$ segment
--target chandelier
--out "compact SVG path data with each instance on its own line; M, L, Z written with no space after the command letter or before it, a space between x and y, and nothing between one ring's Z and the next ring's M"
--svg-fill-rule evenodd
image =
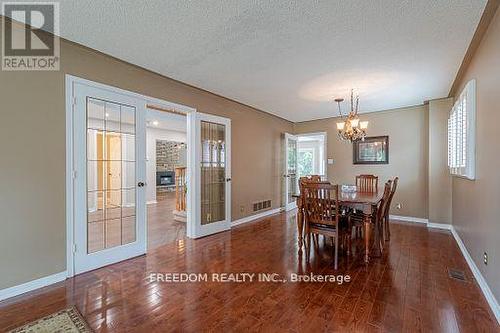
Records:
M345 100L342 98L336 98L334 101L338 104L338 108L340 117L343 121L336 124L339 138L344 141L354 142L359 140L363 141L366 135L366 131L368 127L368 121L360 121L358 116L359 102L359 95L356 96L354 104L354 93L351 89L351 109L348 115L344 116L342 113L340 104Z

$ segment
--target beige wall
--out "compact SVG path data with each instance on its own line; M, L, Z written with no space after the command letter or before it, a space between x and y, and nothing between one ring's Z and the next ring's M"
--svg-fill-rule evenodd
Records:
M451 224L452 218L452 181L447 164L447 124L448 116L453 104L453 98L434 100L429 102L429 156L428 160L429 184L429 192L428 196L429 206L429 222L434 223L438 223Z
M292 123L235 102L163 77L71 43L62 40L61 47L61 72L0 72L1 121L0 126L0 182L2 189L0 193L0 289L15 285L65 270L65 90L65 73L197 108L201 112L232 118L232 220L253 214L249 208L254 201L273 199L273 209L281 205L281 133L294 130Z
M295 134L322 131L327 131L327 156L334 159L334 164L327 167L329 181L340 184L354 183L356 175L368 173L378 175L380 183L396 176L400 178L399 187L392 204L391 214L423 218L428 218L428 189L427 185L428 173L427 163L428 145L428 114L427 105L409 108L365 114L361 114L360 119L369 121L368 136L376 136L389 135L389 165L353 165L352 144L343 142L337 138L336 129L337 118L332 118L299 123L295 124ZM401 211L395 208L398 202L402 204Z
M483 39L463 77L459 85L458 94L462 91L466 83L472 79L476 79L477 89L476 160L476 180L472 181L454 177L452 189L453 203L453 224L476 264L487 281L497 299L500 300L500 199L500 67L500 11L497 11ZM489 263L486 267L483 263L483 254L485 250L489 255Z

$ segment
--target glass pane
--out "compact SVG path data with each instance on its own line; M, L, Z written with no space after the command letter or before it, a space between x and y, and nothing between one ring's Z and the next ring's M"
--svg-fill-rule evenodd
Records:
M135 162L122 162L122 188L126 189L127 188L135 188Z
M119 190L115 191L109 191L105 192L106 194L105 202L106 214L106 219L116 219L121 217L121 192L122 191Z
M122 167L122 162L118 161L110 161L105 163L106 169L106 183L105 185L107 190L120 190L122 187L121 179Z
M136 205L135 182L135 108L121 105L116 103L96 100L89 98L87 105L87 184L88 196L87 205L88 237L87 252L92 253L136 241Z
M105 111L104 102L96 99L88 98L87 101L87 128L97 129L101 129L101 130L105 128L104 122L105 116Z
M98 222L88 223L88 253L93 253L104 249L104 222L100 221L102 222Z
M106 223L106 248L109 248L121 245L121 218L117 218L119 219L107 220Z
M136 215L135 214L135 204L136 200L135 193L135 189L131 189L127 190L122 190L122 217L127 217Z
M122 134L122 160L125 161L135 161L135 135L126 134Z
M293 202L296 200L291 196L298 193L298 186L297 169L296 171L297 165L297 141L292 139L288 139L287 147L288 153L287 169L288 175L287 179L288 183L288 204Z
M100 191L104 190L105 178L105 173L104 175L105 167L105 162L101 161L87 161L87 185L88 191Z
M88 192L88 223L104 220L104 192L100 191L98 192Z
M88 129L87 134L87 158L90 160L103 160L103 138L104 132L99 130Z
M136 238L136 218L135 216L132 216L128 217L124 217L122 220L122 245L124 245L130 243L135 242Z
M119 161L121 160L121 151L122 153L121 144L121 135L116 133L106 133L106 140L105 144L106 154L106 160L110 160Z
M203 225L225 220L225 189L226 183L225 178L225 125L201 121L201 145L202 149L201 164L201 224Z
M121 132L124 133L135 133L135 108L133 107L126 106L122 106L121 111Z
M120 105L115 103L106 102L105 105L105 109L106 131L119 132L120 132Z

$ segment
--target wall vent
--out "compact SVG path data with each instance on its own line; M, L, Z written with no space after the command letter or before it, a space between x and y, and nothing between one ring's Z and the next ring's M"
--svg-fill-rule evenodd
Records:
M267 200L263 201L257 202L253 204L253 212L254 212L262 210L271 208L271 200Z

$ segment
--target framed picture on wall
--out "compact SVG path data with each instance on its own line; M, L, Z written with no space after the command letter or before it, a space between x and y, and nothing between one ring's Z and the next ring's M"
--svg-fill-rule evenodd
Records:
M366 137L364 141L359 140L353 143L353 164L389 164L389 136L379 136L377 137Z

